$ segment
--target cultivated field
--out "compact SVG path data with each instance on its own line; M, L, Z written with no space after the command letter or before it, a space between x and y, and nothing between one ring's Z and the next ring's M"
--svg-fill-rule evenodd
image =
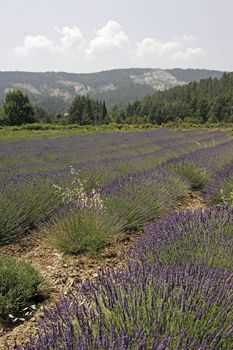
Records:
M130 350L149 349L165 350L200 349L216 349L231 350L233 341L233 272L233 141L227 132L203 129L189 130L175 130L160 128L140 131L102 132L50 138L26 139L15 141L4 139L0 143L0 320L3 349L7 348L3 341L8 341L10 349L14 347L14 338L18 344L17 350L120 349ZM80 273L78 279L73 270L81 269L80 255L86 261L92 261L91 272ZM48 273L46 263L51 269L52 253L59 257L56 267ZM65 281L56 284L58 264L60 274ZM49 306L44 312L37 313L41 305ZM41 315L36 324L34 318ZM26 341L31 333L35 334ZM70 288L63 289L64 284Z

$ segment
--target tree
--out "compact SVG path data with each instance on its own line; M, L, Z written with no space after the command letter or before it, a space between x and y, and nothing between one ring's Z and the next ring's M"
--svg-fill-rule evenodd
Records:
M0 107L0 126L5 124L5 118L3 108Z
M106 123L107 119L107 114L108 114L105 102L104 100L102 107L102 119L103 123Z
M82 125L83 125L83 117L85 100L85 96L76 96L73 101L70 107L69 112L69 118L71 123L76 123Z
M89 125L102 124L106 122L107 112L106 105L100 101L93 99L88 96L80 96L80 95L75 97L70 107L69 112L69 121L72 123L76 123L82 125Z
M11 91L6 94L5 101L3 105L3 112L5 116L7 125L21 125L27 123L31 123L35 122L35 116L34 118L35 113L33 107L30 102L28 96L23 94L21 91L17 90L13 91Z

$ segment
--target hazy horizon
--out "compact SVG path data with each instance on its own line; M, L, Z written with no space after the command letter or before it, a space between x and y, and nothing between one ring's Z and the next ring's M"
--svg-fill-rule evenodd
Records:
M121 68L103 69L98 71L82 72L64 71L46 70L42 71L19 70L15 71L11 70L0 70L0 72L6 73L11 72L39 73L53 73L57 74L61 73L74 74L96 74L104 72L112 71L117 70L123 70L138 69L142 69L162 70L166 70L181 69L186 70L188 69L213 71L228 72L233 72L229 70L212 69L204 68L186 67L188 68L176 67L170 68L150 67L126 67L125 68Z

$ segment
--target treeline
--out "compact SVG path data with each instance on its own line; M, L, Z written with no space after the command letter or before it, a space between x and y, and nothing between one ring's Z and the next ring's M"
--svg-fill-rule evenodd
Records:
M114 112L121 116L121 122L142 118L140 119L156 124L160 124L172 121L202 123L208 123L224 122L229 123L233 122L233 73L224 73L221 79L213 78L215 79L210 78L202 80L199 82L192 82L187 85L173 88L163 92L158 92L154 95L148 96L139 101L130 104L123 110L120 108Z
M14 125L19 126L24 124L39 123L49 123L89 125L107 124L111 121L109 118L105 102L92 99L88 96L76 96L67 112L62 114L49 113L44 109L41 106L31 103L27 95L18 90L7 92L3 105L0 109L0 125Z
M20 125L28 123L49 123L91 125L107 124L111 122L116 123L129 123L127 124L144 123L161 124L169 122L183 122L203 124L206 123L233 123L233 73L225 73L220 79L214 78L203 79L199 82L192 82L187 85L177 87L145 97L141 100L137 100L133 103L129 103L127 107L121 107L116 104L109 113L104 102L87 96L76 96L65 113L50 113L43 108L29 101L28 96L17 90L8 92L5 98L3 105L0 109L0 125Z

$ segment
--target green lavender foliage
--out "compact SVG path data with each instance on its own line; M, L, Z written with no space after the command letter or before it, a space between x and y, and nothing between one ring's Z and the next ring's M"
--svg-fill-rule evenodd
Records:
M205 169L199 167L195 164L187 163L179 163L172 166L172 170L177 174L182 176L188 180L190 181L192 189L195 190L201 190L207 183L210 178L207 173Z
M21 235L34 227L43 220L50 217L54 211L58 209L61 203L60 196L54 190L50 181L40 181L36 183L32 181L25 184L18 185L14 185L6 192L1 193L0 202L0 244L4 244L16 239Z
M17 260L13 258L7 257L0 257L0 319L2 322L6 322L10 320L9 315L10 314L15 317L27 306L33 304L36 297L40 297L41 298L46 296L48 292L48 287L45 283L43 278L38 271L29 264L25 262Z

